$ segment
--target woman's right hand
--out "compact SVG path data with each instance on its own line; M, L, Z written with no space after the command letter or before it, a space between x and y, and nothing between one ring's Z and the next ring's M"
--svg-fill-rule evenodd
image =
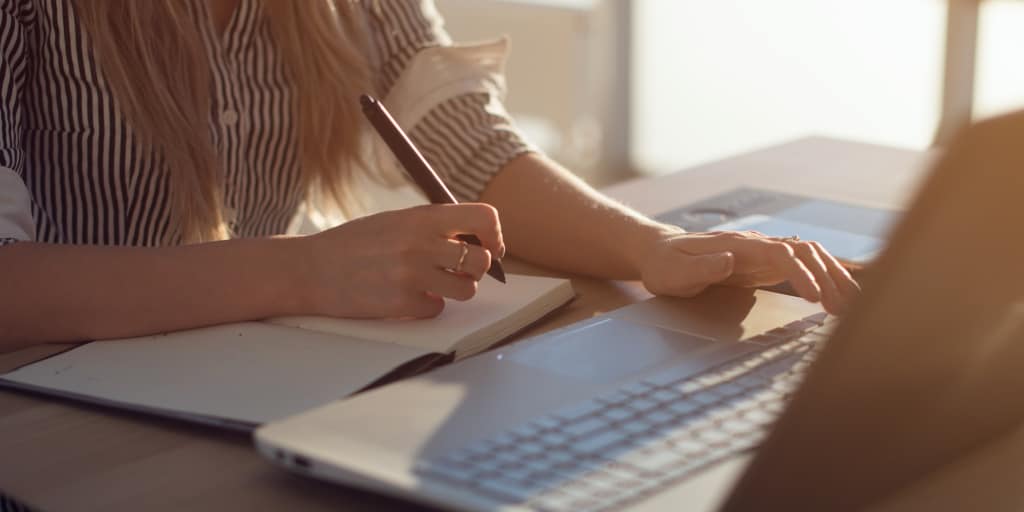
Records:
M304 239L309 263L303 274L302 313L351 318L421 318L437 316L444 309L444 298L466 301L476 294L477 283L489 268L492 253L503 256L504 249L497 209L477 202L453 205L427 205L366 216ZM483 247L466 244L454 238L460 234L474 234L481 240ZM467 250L459 272L453 271L458 265L465 244Z

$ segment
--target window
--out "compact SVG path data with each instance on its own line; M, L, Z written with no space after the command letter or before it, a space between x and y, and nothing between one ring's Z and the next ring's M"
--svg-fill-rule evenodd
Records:
M818 134L921 149L930 145L939 117L945 28L945 2L938 0L772 0L647 0L633 3L632 160L642 171L665 172L803 136ZM1019 79L1024 71L1008 47L1009 61L985 65L988 88L1002 93L1004 68L1009 63ZM1000 18L989 23L1019 39L1014 23Z

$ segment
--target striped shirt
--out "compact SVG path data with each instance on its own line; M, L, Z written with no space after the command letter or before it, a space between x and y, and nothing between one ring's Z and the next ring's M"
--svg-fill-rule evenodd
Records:
M49 243L154 246L178 239L171 208L168 172L157 150L143 144L118 107L69 0L0 0L0 245L28 239ZM307 194L300 187L293 94L260 0L242 0L222 35L208 18L201 23L212 76L211 130L224 172L224 208L231 232L243 238L285 233ZM496 93L476 90L440 99L408 129L411 137L460 199L476 199L491 178L512 158L530 149L504 112ZM369 32L371 69L379 92L386 95L421 51L452 44L430 0L366 0L358 4Z

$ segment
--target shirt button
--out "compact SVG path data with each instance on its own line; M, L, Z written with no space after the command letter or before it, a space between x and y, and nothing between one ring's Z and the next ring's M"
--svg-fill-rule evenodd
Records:
M237 111L230 109L222 111L220 115L220 120L223 125L233 125L238 122L239 116Z

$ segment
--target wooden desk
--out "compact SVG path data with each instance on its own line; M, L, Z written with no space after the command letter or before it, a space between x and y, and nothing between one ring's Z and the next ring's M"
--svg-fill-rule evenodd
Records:
M292 476L264 461L251 447L248 437L196 426L14 392L0 392L0 489L43 510L125 510L176 509L199 510L269 509L278 510L408 510L412 504ZM634 181L611 187L606 192L649 215L744 184L879 206L896 207L903 205L927 162L927 156L914 152L813 137L666 176ZM566 309L524 334L533 335L650 297L636 283L611 283L577 277L572 281L581 297ZM0 371L39 358L53 347L42 347L0 356Z

